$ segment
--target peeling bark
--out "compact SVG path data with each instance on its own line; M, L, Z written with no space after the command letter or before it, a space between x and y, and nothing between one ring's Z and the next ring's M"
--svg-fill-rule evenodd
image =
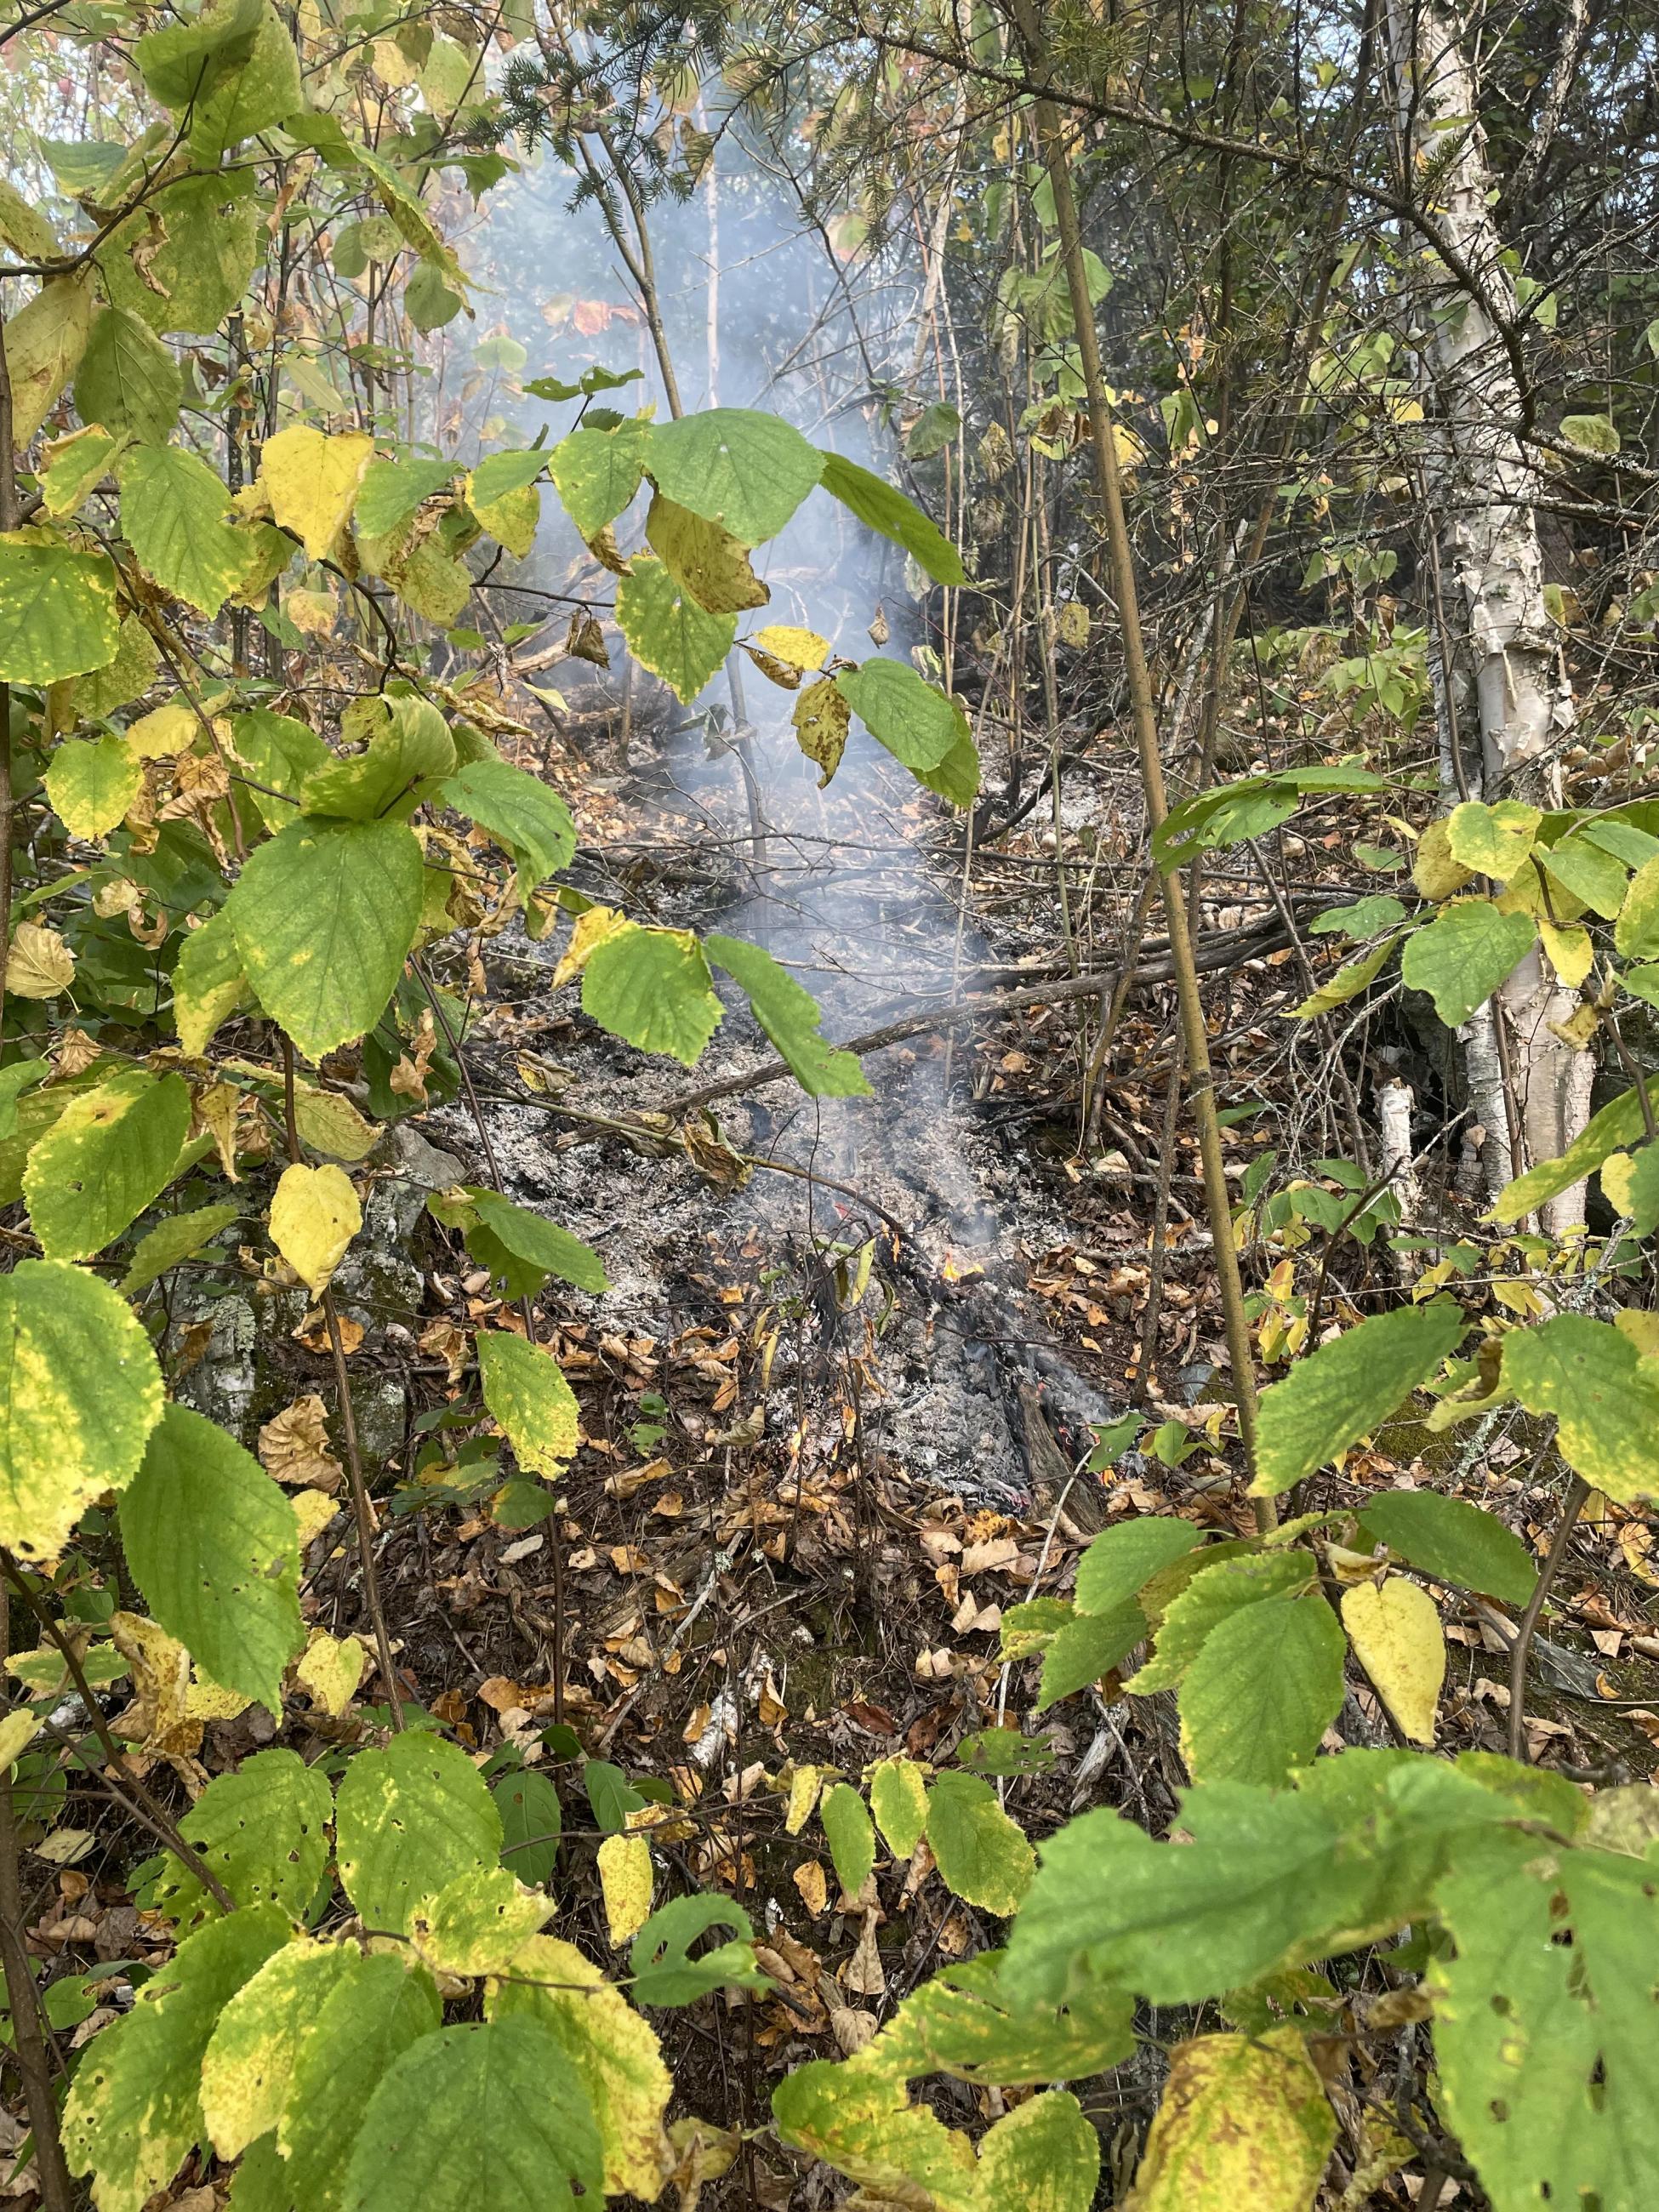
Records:
M1424 313L1421 350L1432 394L1431 489L1440 515L1436 550L1451 663L1437 690L1452 796L1519 797L1546 807L1560 805L1559 750L1575 723L1571 686L1543 599L1544 568L1536 515L1537 472L1516 433L1523 404L1502 326L1516 310L1492 208L1492 188L1474 71L1463 49L1461 12L1443 0L1388 0L1388 24L1401 140L1414 183L1483 291L1479 300L1430 263L1417 295ZM1494 1188L1523 1166L1559 1154L1588 1119L1591 1061L1554 1034L1577 1004L1534 951L1463 1035L1471 1095L1488 1137L1483 1153ZM1584 1218L1582 1184L1553 1203L1546 1222L1557 1234ZM1498 1024L1503 1024L1515 1097L1508 1103ZM1510 1103L1528 1159L1510 1159Z

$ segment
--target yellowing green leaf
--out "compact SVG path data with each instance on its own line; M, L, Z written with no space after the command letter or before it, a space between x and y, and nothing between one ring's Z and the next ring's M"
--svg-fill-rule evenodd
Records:
M587 2092L599 2133L605 2165L604 2185L607 2194L631 2193L650 2203L657 2201L669 2160L662 2123L673 2086L653 2030L578 1950L554 1938L538 1935L523 1946L512 1964L514 1978L492 1982L486 1989L486 2017L495 2019L531 2014L560 2042Z
M577 1449L580 1409L554 1356L515 1334L503 1331L481 1331L476 1340L485 1406L507 1435L522 1469L552 1478L562 1473Z
M946 694L925 681L906 662L876 657L854 670L843 670L833 678L838 690L878 740L905 766L917 772L938 768L957 744L963 720L960 709Z
M649 672L661 678L683 704L690 704L722 665L737 635L737 616L710 614L674 578L662 560L643 555L632 561L630 573L620 578L616 596L616 616L633 656Z
M158 1077L142 1067L129 1067L71 1099L52 1128L34 1146L25 1170L22 1187L33 1227L48 1259L88 1259L100 1251L147 1207L172 1179L189 1134L191 1115L189 1089L176 1073Z
M181 1049L191 1057L203 1056L217 1030L251 995L232 921L222 908L185 935L173 972L173 1015Z
M356 1164L368 1158L384 1132L367 1119L343 1092L325 1091L300 1084L295 1088L295 1120L302 1142L309 1148L337 1159Z
M1529 856L1542 816L1537 809L1513 800L1501 800L1491 807L1479 801L1466 801L1453 810L1446 823L1448 848L1452 860L1464 867L1505 883Z
M25 1705L12 1711L0 1723L0 1771L9 1771L39 1732L44 1723Z
M183 394L182 375L175 357L143 320L123 307L111 306L96 314L80 362L74 388L76 406L83 422L100 424L107 432L161 445L168 439L176 421Z
M1311 1761L1343 1698L1344 1639L1335 1616L1322 1595L1270 1599L1231 1613L1206 1638L1186 1673L1178 1694L1182 1748L1194 1779L1281 1784L1291 1769Z
M994 1790L981 1778L948 1770L936 1777L928 1792L927 1838L942 1879L952 1894L981 1909L1005 1917L1015 1912L1030 1883L1036 1856L1019 1826L1002 1810Z
M125 533L144 571L165 590L212 617L238 583L246 561L241 539L225 520L230 497L221 478L198 456L178 446L137 445L124 452L116 464Z
M92 739L66 739L57 747L45 778L46 791L55 811L73 836L90 841L103 837L123 820L143 780L141 764L121 738L106 736Z
M116 655L118 640L115 568L105 555L27 539L15 533L0 537L0 679L42 685L102 667Z
M1435 1739L1437 1702L1446 1668L1446 1647L1437 1607L1428 1594L1417 1585L1398 1576L1359 1583L1345 1591L1341 1602L1342 1620L1356 1655L1402 1733L1413 1741L1431 1746Z
M1125 2212L1311 2212L1335 2138L1335 2122L1299 2031L1285 2026L1259 2037L1208 2035L1179 2045L1171 2057L1170 2075Z
M583 964L582 1011L605 1028L642 1050L669 1053L690 1066L696 1062L722 1016L702 946L690 932L644 927L623 921L605 930Z
M574 826L565 802L537 777L502 760L485 758L465 763L443 784L441 795L446 804L467 815L513 854L518 864L518 887L524 898L571 861L577 844Z
M755 575L744 544L717 525L690 512L659 493L652 501L645 526L647 540L678 586L690 592L701 607L715 615L733 614L768 604L770 590Z
M94 2172L97 2212L138 2212L167 2183L204 2132L199 2093L203 2058L222 2009L270 1954L286 1944L291 1929L282 1911L269 1906L228 1915L182 1945L167 1969L144 1984L131 2012L102 2032L82 2057L64 2114L64 2143L71 2172Z
M463 1875L486 1872L498 1864L502 1833L500 1814L481 1776L459 1747L423 1729L398 1735L386 1748L360 1752L348 1765L337 1800L337 1852L343 1886L367 1929L407 1935L423 1902Z
M562 501L584 540L592 540L631 502L639 489L650 425L641 422L624 422L610 432L580 428L565 437L549 456L550 470Z
M526 1887L503 1867L471 1871L456 1877L416 1909L411 1936L416 1951L434 1972L474 1977L507 1973L527 1940L537 1934L555 1910L553 1900L543 1891Z
M289 1923L300 1920L313 1901L328 1858L326 1825L331 1811L328 1777L287 1749L268 1749L245 1759L235 1771L216 1776L180 1819L180 1831L240 1908L276 1905ZM181 1861L169 1854L154 1893L159 1908L183 1926L218 1917L222 1909ZM145 1642L155 1653L161 1632L154 1630ZM134 1650L142 1649L130 1634L123 1640Z
M873 1868L875 1853L874 1832L869 1814L858 1791L848 1784L838 1782L824 1791L818 1807L818 1816L829 1844L839 1881L848 1895L856 1898Z
M862 2185L876 2202L928 2207L930 2212L985 2212L973 2147L965 2135L947 2128L931 2111L906 2104L903 2085L858 2060L842 2066L812 2061L798 2066L773 2090L773 2119L783 2141L829 2164Z
M1587 979L1594 962L1594 948L1589 932L1580 927L1559 926L1547 919L1540 919L1538 926L1544 949L1560 981L1571 989L1576 989Z
M1432 997L1437 1015L1449 1027L1459 1027L1496 990L1531 949L1536 939L1536 925L1528 915L1503 913L1489 901L1466 898L1447 907L1435 921L1415 932L1407 939L1401 963L1401 977L1408 988L1425 991Z
M27 447L76 370L86 349L92 325L94 296L86 273L53 277L5 324L3 346L14 396L13 434L17 447Z
M1625 1504L1659 1491L1659 1376L1625 1334L1611 1326L1579 1315L1563 1315L1510 1333L1504 1338L1503 1380L1529 1413L1558 1416L1557 1443L1566 1462L1589 1484Z
M650 1916L653 1877L649 1846L645 1835L632 1832L608 1835L599 1846L597 1860L610 1939L614 1947L628 1942L638 1932Z
M1427 825L1418 842L1412 870L1413 883L1424 897L1437 902L1447 899L1471 881L1475 871L1455 858L1452 852L1448 819L1439 817Z
M235 2158L258 2137L274 2130L281 2118L293 2065L309 2034L314 2032L317 2014L361 1960L354 1948L301 1938L276 1951L233 1997L220 2015L202 2063L201 2101L207 2134L220 2157Z
M1019 2212L1090 2212L1099 2182L1100 2140L1075 2097L1065 2091L1048 2090L1030 2100L997 2121L980 2142L978 2160L981 2199L986 2208L1019 2208Z
M306 425L295 425L267 441L261 450L260 480L268 496L274 520L299 537L309 560L324 559L349 520L374 452L374 439L367 433L349 432L330 435Z
M343 2149L355 2140L371 2098L392 2063L422 2038L435 2033L442 2022L441 2000L430 1976L402 1953L360 1957L329 1995L315 2017L315 2033L302 2042L295 2055L276 2140L285 2161L281 2181L290 2204L313 2212L342 2212L346 2179Z
M870 1775L870 1807L883 1838L896 1858L910 1858L927 1826L927 1800L923 1771L917 1763L902 1756L881 1760Z
M362 1227L362 1215L356 1191L342 1169L331 1164L316 1169L295 1163L284 1170L272 1200L270 1219L270 1236L279 1252L315 1294L319 1295L338 1267L351 1240Z

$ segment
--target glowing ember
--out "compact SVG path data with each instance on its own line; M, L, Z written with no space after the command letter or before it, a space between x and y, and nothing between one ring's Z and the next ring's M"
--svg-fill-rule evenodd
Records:
M953 1252L947 1248L940 1272L946 1281L961 1281L982 1275L984 1268L977 1264L960 1265Z

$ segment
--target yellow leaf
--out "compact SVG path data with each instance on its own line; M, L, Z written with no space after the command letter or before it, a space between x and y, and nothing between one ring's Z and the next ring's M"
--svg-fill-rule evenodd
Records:
M299 537L310 560L319 560L328 554L352 512L362 481L374 453L374 439L366 433L350 432L331 436L307 426L295 425L268 440L263 447L259 477L276 522Z
M1446 1649L1437 1608L1425 1589L1401 1577L1389 1577L1380 1587L1370 1581L1346 1590L1341 1601L1342 1618L1356 1655L1401 1731L1412 1741L1429 1746L1434 1742L1437 1700L1447 1668Z
M337 1640L320 1629L313 1632L306 1650L295 1668L295 1680L310 1694L313 1707L337 1719L344 1711L362 1678L367 1659L366 1647L353 1635Z
M191 744L201 731L201 723L187 701L179 696L144 714L129 726L125 734L128 750L141 760L171 757Z
M48 927L21 921L13 933L5 969L6 989L15 996L40 1000L50 999L68 988L76 972L75 955L60 934Z
M342 1169L332 1165L314 1168L291 1164L281 1177L270 1207L270 1231L278 1251L315 1294L319 1294L331 1278L353 1237L362 1226L362 1211L354 1188Z
M42 1724L27 1708L21 1708L8 1715L0 1723L0 1770L9 1769L33 1740Z
M647 540L675 580L708 612L720 614L739 612L768 604L770 589L755 575L744 544L720 526L658 495L653 497L645 525Z
M295 1510L300 1546L302 1550L314 1540L335 1516L340 1509L337 1501L326 1492L314 1488L305 1488L297 1492L290 1500Z
M768 625L758 631L750 641L760 650L802 672L821 671L830 652L830 641L810 629L784 625Z
M630 1941L650 1916L653 1876L649 1846L643 1834L611 1834L599 1845L597 1858L611 1941L615 1947Z
M1413 884L1424 897L1437 902L1446 899L1473 879L1474 872L1456 860L1451 854L1449 828L1443 817L1430 823L1420 838L1412 872Z
M1179 2044L1171 2056L1170 2079L1123 2212L1297 2212L1312 2206L1334 2141L1335 2122L1299 2028L1286 2026L1258 2037L1212 2034Z
M816 1804L823 1777L823 1770L811 1764L795 1766L791 1778L786 1817L786 1832L792 1836L801 1832Z
M1635 1345L1639 1354L1645 1357L1659 1354L1659 1314L1634 1308L1625 1308L1614 1316L1614 1327Z
M1054 608L1054 628L1057 641L1069 648L1079 650L1086 647L1090 641L1091 624L1090 610L1082 601L1069 599Z
M296 1124L305 1146L337 1160L356 1163L366 1158L380 1139L382 1130L366 1118L346 1095L296 1085L295 1103Z
M1593 945L1588 932L1581 927L1565 927L1541 917L1539 927L1545 951L1561 982L1571 989L1583 985L1593 964Z

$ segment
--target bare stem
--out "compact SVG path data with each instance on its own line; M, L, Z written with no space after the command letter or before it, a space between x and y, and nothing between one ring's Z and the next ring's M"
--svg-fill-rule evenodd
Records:
M1520 1620L1510 1656L1510 1707L1508 1717L1508 1747L1510 1758L1525 1764L1527 1757L1524 1731L1524 1700L1528 1659L1538 1622L1565 1555L1571 1536L1589 1494L1589 1486L1575 1475L1537 1582Z

